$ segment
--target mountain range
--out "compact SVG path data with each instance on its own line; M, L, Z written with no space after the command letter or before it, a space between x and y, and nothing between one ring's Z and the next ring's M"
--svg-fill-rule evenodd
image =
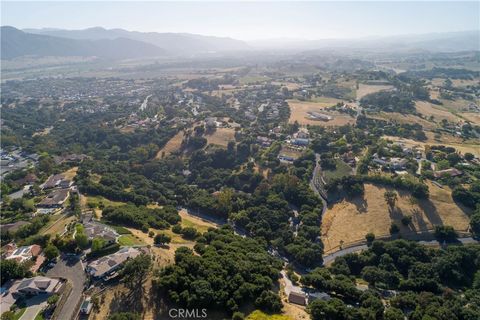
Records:
M459 32L383 37L374 37L358 39L334 39L312 40L282 39L245 42L231 38L207 36L185 33L166 33L129 31L122 29L108 29L97 27L80 30L48 29L27 29L21 30L8 26L1 26L1 59L10 59L23 56L93 56L106 59L125 59L168 56L191 56L209 53L220 53L261 50L290 51L303 51L308 50L331 49L379 50L393 52L420 50L443 52L480 50L480 30Z
M26 55L39 56L95 56L108 59L123 59L171 55L180 56L189 56L202 53L249 50L249 46L245 42L228 38L215 37L181 33L165 33L128 31L121 29L106 29L98 27L81 30L41 29L29 29L21 30L8 26L1 26L1 53L2 59L10 59Z

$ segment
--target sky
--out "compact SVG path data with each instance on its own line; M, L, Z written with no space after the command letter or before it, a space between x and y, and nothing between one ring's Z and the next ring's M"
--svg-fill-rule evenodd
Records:
M92 2L63 1L47 2L5 1L1 0L1 25L8 25L20 28L47 28L80 29L97 26L108 28L121 28L133 31L180 32L229 37L244 40L277 39L283 38L302 39L356 38L380 36L473 30L480 30L480 1L465 2L429 1L402 2L386 1L379 2L345 1L329 2L325 1L309 2L230 2L156 2L108 1Z

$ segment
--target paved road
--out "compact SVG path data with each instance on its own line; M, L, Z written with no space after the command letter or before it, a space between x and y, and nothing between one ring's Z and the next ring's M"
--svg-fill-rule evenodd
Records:
M20 320L31 320L35 319L35 318L39 312L47 306L47 302L48 296L44 295L40 295L31 298L26 301L27 308L23 314L19 319Z
M47 276L51 276L62 277L68 279L72 286L72 290L66 302L63 306L59 314L58 319L62 319L68 320L73 318L74 314L75 308L79 302L82 297L82 294L86 280L86 276L81 262L79 258L75 257L69 259L65 258L60 260L54 267L47 272Z
M346 255L346 254L360 251L368 249L368 247L365 243L361 245L355 246L343 249L328 255L323 256L324 265L325 264L332 262L338 257ZM470 237L466 237L462 238L458 238L458 241L463 244L474 244L479 243L479 241ZM423 240L417 242L424 245L439 245L438 241L434 240L427 241Z

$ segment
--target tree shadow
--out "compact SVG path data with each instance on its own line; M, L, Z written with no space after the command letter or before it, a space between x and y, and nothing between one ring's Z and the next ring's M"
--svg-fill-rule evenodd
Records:
M355 197L348 199L348 201L355 205L356 208L359 213L366 213L368 210L368 204L364 197L365 196L359 196Z
M419 231L426 231L428 230L428 226L424 219L423 220L423 215L421 211L416 208L412 209L411 208L412 223L411 225L412 231L418 232ZM417 231L414 225L415 221L419 228Z
M403 212L404 211L400 208L395 206L395 207L388 206L389 215L391 219L391 220L396 221L401 220L404 215Z
M432 225L442 225L443 223L442 219L438 213L437 209L431 200L427 199L423 200L418 201L418 204L421 209L424 213L425 215Z
M137 286L134 290L130 290L127 292L115 292L113 297L110 303L109 309L111 313L122 312L127 312L142 313L145 309L141 298L145 296L145 290L143 286Z

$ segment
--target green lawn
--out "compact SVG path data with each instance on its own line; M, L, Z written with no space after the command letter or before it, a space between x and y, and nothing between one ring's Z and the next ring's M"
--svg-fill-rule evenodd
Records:
M127 204L123 202L113 201L109 200L104 197L100 196L87 196L87 205L89 206L98 207L101 203L106 207L111 206L115 207L116 206L121 206Z
M14 315L12 319L15 320L16 320L20 319L23 314L25 313L26 309L26 307L25 307L23 308L22 308L18 310L17 311Z
M144 245L144 243L140 240L136 238L132 235L121 235L118 240L119 245L122 246L131 246L140 245Z
M331 180L344 177L345 176L350 175L352 171L352 168L347 164L341 160L340 159L336 159L336 169L334 170L323 170L323 175L326 183L329 183Z
M289 316L275 314L271 315L265 313L259 310L256 310L250 314L246 317L246 320L290 320Z

